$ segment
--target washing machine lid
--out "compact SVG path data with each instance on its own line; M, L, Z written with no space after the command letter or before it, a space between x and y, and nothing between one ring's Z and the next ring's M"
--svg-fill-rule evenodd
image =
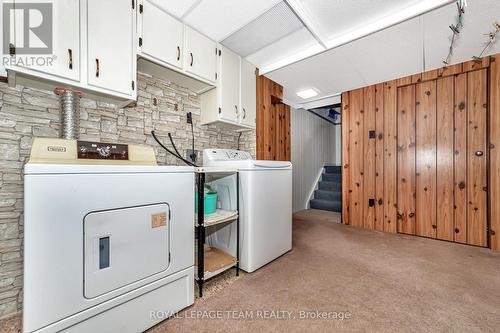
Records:
M242 171L251 170L267 170L271 171L274 170L291 169L292 165L290 161L253 160L249 152L231 149L213 149L205 149L203 156L203 166L208 167L237 168Z
M203 164L206 166L212 167L235 168L241 171L262 170L266 170L271 171L276 170L291 169L292 167L291 162L287 161L260 160L259 160L243 160L239 161L214 161Z
M153 166L141 165L94 165L90 164L86 165L76 164L75 165L69 164L47 164L27 163L24 167L24 171L25 175L36 174L97 174L120 173L194 173L194 167L186 166L159 166L151 165Z
M247 168L240 168L240 170L271 170L269 171L276 170L289 169L293 168L291 162L287 161L262 160L261 160L254 160L256 161L251 161L252 163L251 167Z

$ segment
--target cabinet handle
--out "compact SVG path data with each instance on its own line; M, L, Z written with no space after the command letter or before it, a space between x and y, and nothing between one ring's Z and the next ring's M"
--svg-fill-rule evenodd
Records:
M239 106L235 105L235 111L237 115L238 113L238 107Z
M67 65L69 65L69 69L73 70L71 69L73 69L73 64L72 49L68 49L69 64Z
M99 60L100 59L96 58L96 74L95 72L96 77L99 77L100 71Z
M194 66L193 65L194 60L193 53L190 53L191 60L190 65L190 66Z
M244 107L243 109L243 119L247 118L246 117L246 111Z
M180 59L180 48L181 47L177 46L177 61L181 60Z

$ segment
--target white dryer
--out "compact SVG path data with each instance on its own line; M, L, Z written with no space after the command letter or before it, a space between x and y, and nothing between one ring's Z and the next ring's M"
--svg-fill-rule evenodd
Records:
M232 168L238 168L240 177L240 268L248 272L252 272L284 254L292 249L292 164L287 161L267 161L253 160L250 154L244 151L224 149L205 149L203 157L203 165ZM235 233L235 227L229 226L217 232L213 238L209 240L214 246L225 249L232 253L235 246L234 237L229 237L229 233ZM217 181L214 185L221 194L223 209L234 209L235 195L227 195L227 188L237 188L228 186L223 182L234 181L234 177Z
M136 332L143 331L194 302L194 171L192 167L155 166L153 151L140 146L106 145L65 140L35 139L30 161L25 167L24 305L23 312L23 332Z

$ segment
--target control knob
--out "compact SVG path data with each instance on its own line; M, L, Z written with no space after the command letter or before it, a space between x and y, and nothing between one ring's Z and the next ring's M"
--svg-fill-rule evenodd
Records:
M106 158L110 156L111 154L111 147L109 146L100 146L102 147L97 147L97 151L100 156Z

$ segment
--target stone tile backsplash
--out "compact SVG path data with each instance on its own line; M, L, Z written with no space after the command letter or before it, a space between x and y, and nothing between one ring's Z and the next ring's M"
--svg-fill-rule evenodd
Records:
M4 83L0 83L0 319L22 310L23 252L23 165L28 160L33 137L58 137L60 124L59 109L59 99L53 92L20 86L10 87ZM144 74L138 74L138 101L135 107L116 109L114 105L86 98L81 99L80 139L105 142L149 144L155 146L158 163L162 165L169 164L181 165L183 163L159 148L150 133L153 128L169 147L167 132L171 133L180 151L191 148L191 127L186 120L186 112L192 112L194 125L195 149L200 150L213 147L224 148L237 148L239 132L222 129L212 125L200 126L200 101L196 94L163 80ZM249 151L255 158L255 130L242 133L240 140L240 149Z

